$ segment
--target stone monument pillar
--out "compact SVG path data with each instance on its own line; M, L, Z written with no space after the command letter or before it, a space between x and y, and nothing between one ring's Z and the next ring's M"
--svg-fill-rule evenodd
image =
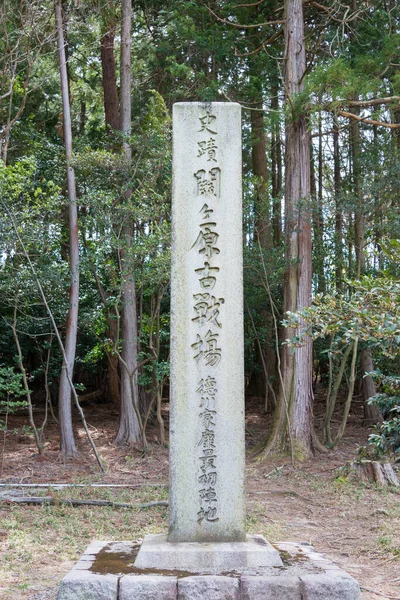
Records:
M194 572L219 572L251 566L282 566L278 552L261 536L246 536L244 478L245 468L244 417L244 354L243 319L241 107L234 103L176 103L173 110L172 276L171 285L170 485L169 520L169 536L146 536L135 563L136 568L171 568Z
M244 363L243 314L241 105L230 103L176 103L173 110L173 153L171 333L170 483L170 515L168 540L173 542L245 541L244 456Z

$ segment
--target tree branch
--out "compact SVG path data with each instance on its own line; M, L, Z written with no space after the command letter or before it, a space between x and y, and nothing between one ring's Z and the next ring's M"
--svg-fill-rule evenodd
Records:
M253 3L247 3L234 5L234 6L230 8L234 9L237 8L250 7L254 7L258 6L264 2L264 0L258 0L257 2Z
M0 499L2 502L27 504L49 504L53 505L88 506L110 506L114 508L145 508L157 506L161 506L168 507L169 503L165 500L161 501L154 501L143 503L123 503L101 500L64 499L54 498L51 496L43 496L45 497L37 496L28 497L14 496L5 497Z
M378 126L382 126L387 128L396 129L400 129L400 124L394 123L390 123L362 117L353 113L350 113L346 111L341 110L337 113L344 117L352 119L367 124Z
M253 51L245 53L239 53L235 48L235 56L239 57L243 57L250 56L256 54L266 46L274 42L283 33L283 29L280 29L280 30L270 37L265 41L257 48Z
M285 23L285 20L277 20L254 24L249 25L245 24L234 23L228 20L218 16L211 8L207 6L208 11L219 21L223 23L237 28L244 29L250 29L268 25L274 25L281 24Z
M365 107L378 105L383 104L387 104L396 102L400 103L400 96L394 96L390 97L378 98L367 100L351 100L346 103L350 106L356 106Z

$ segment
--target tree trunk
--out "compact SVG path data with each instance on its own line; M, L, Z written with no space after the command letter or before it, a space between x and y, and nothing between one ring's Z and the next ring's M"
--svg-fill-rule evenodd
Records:
M257 109L251 110L252 157L253 174L257 179L255 190L254 212L255 214L255 241L259 240L260 244L263 249L267 249L271 247L270 230L270 223L268 201L268 193L267 189L268 183L268 172L266 150L266 143L264 125L264 120L262 106L262 100L258 100Z
M276 116L272 126L271 161L272 206L273 243L275 248L280 245L282 234L282 207L281 203L282 185L282 157L281 142L280 123ZM273 81L271 88L272 97L271 100L271 110L278 112L279 106L278 91L279 93L278 79Z
M399 487L400 483L394 470L390 463L377 461L365 460L358 462L352 462L348 467L344 467L344 470L348 472L349 477L351 480L355 479L364 482L374 482L378 485L384 487L388 486Z
M293 112L287 119L286 128L285 173L285 250L286 268L284 284L284 312L299 310L311 304L311 221L310 198L310 138L304 113L298 115ZM265 451L287 449L290 444L293 459L304 459L312 454L312 403L313 399L312 384L312 341L308 338L304 345L293 352L286 346L282 347L281 371L283 380L278 400L278 406L271 435L266 444ZM303 89L302 80L306 66L302 0L285 0L286 25L285 30L285 84L288 101L292 107L293 98ZM296 333L293 329L287 328L284 333L284 338L290 338Z
M133 225L128 222L123 226L122 235L124 244L121 253L122 277L122 316L121 387L121 404L119 430L114 442L134 444L140 441L140 429L138 415L139 408L138 401L137 372L137 324L136 295L134 273L134 263L131 251L133 239ZM131 164L132 154L129 138L131 131L131 27L132 11L131 0L122 0L121 55L121 129L124 136L123 143L123 156L128 170ZM131 195L131 189L124 193L123 202L129 202Z
M126 247L121 251L122 275L123 279L121 299L122 303L122 347L120 364L121 368L121 393L119 429L115 440L116 444L126 443L131 445L140 442L140 429L136 412L139 408L137 378L137 323L135 281L132 266L132 258L130 254L133 238L133 230L132 225L125 225L123 231L123 237Z
M104 99L105 123L107 131L113 130L116 131L120 129L119 103L118 98L116 71L116 64L114 50L115 28L114 24L105 23L105 31L100 39L101 49L102 81Z
M339 125L336 117L334 117L333 132L333 147L334 169L334 187L335 209L335 238L334 242L335 248L335 269L336 291L342 291L343 287L343 218L341 202L341 176L340 163L339 140Z
M108 392L109 398L113 404L119 408L120 406L120 380L118 372L119 359L117 353L113 352L107 352L108 364ZM109 315L107 320L109 328L110 338L114 344L118 344L119 332L119 322L113 315Z
M256 178L254 210L255 216L255 243L260 245L260 249L268 251L272 246L270 216L268 201L268 171L264 119L260 89L258 97L257 110L251 110L252 156L252 162L253 172ZM267 311L263 310L262 319L267 330L265 349L267 373L261 367L255 377L255 384L257 396L262 384L264 388L264 404L268 405L270 378L274 378L276 360L273 339L272 319L268 317ZM255 354L260 367L263 359L261 353L265 350L256 346Z
M365 375L365 373L371 373L374 369L373 361L370 352L366 349L362 349L360 353L360 366L362 385L362 390L364 405L364 415L363 424L367 426L384 421L381 412L377 406L367 404L368 399L376 395L376 387L371 375Z
M366 222L361 180L362 175L361 170L361 141L360 126L358 121L352 120L350 123L351 149L353 168L353 180L355 200L354 227L355 250L356 256L356 270L358 279L364 275L366 270L365 241L365 222ZM364 424L368 425L382 421L382 416L378 408L367 404L367 400L376 394L376 390L374 382L370 376L363 377L365 373L373 371L374 369L373 361L369 350L365 348L361 350L360 357L361 376L364 405ZM359 108L355 106L354 113L359 114Z
M326 293L326 281L324 269L324 260L325 254L323 237L324 233L323 208L323 155L322 132L322 117L320 113L318 128L319 135L318 142L318 190L315 196L314 217L314 252L317 256L316 267L316 271L318 279L318 292L322 293Z
M361 182L361 145L360 126L358 121L352 120L350 122L351 149L353 172L353 187L355 200L354 223L354 240L356 259L356 275L359 279L365 272L366 267L365 254L365 218L364 205ZM354 107L354 113L359 114L359 107Z
M59 417L61 452L68 457L77 454L72 425L71 402L71 390L66 371L72 381L73 375L77 336L79 292L79 255L78 232L78 219L76 197L75 175L74 170L70 163L72 156L72 135L65 47L63 28L62 8L60 0L55 0L55 15L58 34L58 51L63 111L63 117L64 139L67 163L67 176L69 207L69 252L71 280L69 298L69 308L66 327L65 348L66 360L63 361L60 379L58 404L59 410Z

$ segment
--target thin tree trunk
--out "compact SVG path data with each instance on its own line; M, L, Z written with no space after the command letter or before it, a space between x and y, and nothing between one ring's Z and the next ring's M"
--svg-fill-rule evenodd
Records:
M23 383L24 388L28 406L29 421L33 431L36 445L39 453L41 456L43 453L43 448L41 443L36 425L34 421L31 393L29 387L27 375L23 362L23 357L18 335L17 330L17 297L16 297L14 309L13 323L11 327L12 329L14 340L17 348L18 358L18 362L20 370L22 375Z
M268 185L268 172L266 150L266 143L262 105L262 100L259 100L255 110L251 111L252 156L252 161L253 173L256 178L254 210L255 216L255 239L259 240L262 248L267 249L271 247L271 237L267 187Z
M266 142L263 112L263 106L261 98L261 91L259 89L257 110L251 110L252 156L252 162L253 172L256 178L254 210L255 214L255 242L261 250L268 251L272 246L272 242L270 216L270 212L268 204L268 171L266 147ZM267 311L263 309L262 320L267 330L265 348L256 349L257 362L262 364L264 349L267 358L268 371L266 374L264 369L260 369L256 376L256 390L257 396L262 384L264 388L263 393L265 406L267 405L269 392L270 378L274 378L275 372L275 353L273 347L273 331L270 325L271 321L268 317Z
M368 404L368 399L376 395L376 388L375 383L371 376L365 374L374 371L374 364L370 352L365 348L360 351L360 366L362 385L362 390L364 405L364 415L363 424L367 426L381 422L383 419L382 414L378 407Z
M322 293L326 293L326 282L324 270L324 260L325 254L323 236L324 232L323 211L323 148L322 125L322 117L320 113L318 125L318 131L319 135L318 142L318 188L314 197L315 198L314 213L314 254L316 257L315 271L317 276L318 286L318 292Z
M340 162L339 139L339 125L336 117L334 117L333 130L333 147L334 169L334 187L335 209L335 238L334 242L335 248L335 273L336 287L337 291L342 291L343 287L343 217L341 203L341 177Z
M59 417L61 452L68 457L77 454L72 425L71 400L71 390L68 380L68 375L72 381L73 375L77 336L79 292L79 255L78 232L78 215L77 210L75 176L74 170L70 163L72 156L72 135L65 46L64 38L61 0L55 0L55 15L58 34L58 50L63 113L64 140L67 164L67 178L69 205L69 252L71 280L69 298L69 306L66 329L65 346L65 359L63 362L60 379L58 404L59 408Z
M343 437L347 423L349 413L351 405L353 395L356 376L356 365L358 342L358 338L355 338L353 345L353 352L350 371L350 377L348 393L344 409L342 420L336 437L333 443L332 448L336 447Z
M353 187L355 200L354 223L354 240L356 259L356 275L359 279L365 272L366 265L365 256L365 221L364 202L361 183L361 143L360 126L358 121L350 120L351 149L353 172ZM354 113L359 114L359 107L354 107Z
M138 418L139 405L138 400L137 371L137 323L136 294L134 274L134 263L131 251L133 240L133 224L127 221L122 229L123 246L121 250L122 290L121 296L122 304L122 318L121 387L120 424L115 443L123 443L134 444L140 441L141 433ZM123 135L123 155L127 170L131 167L132 153L129 139L131 132L131 31L132 10L131 0L122 0L121 57L121 128ZM122 202L129 202L131 195L131 190L129 189L124 193Z
M355 200L354 227L355 252L356 256L356 273L358 279L366 273L365 237L366 220L365 213L365 206L361 182L362 173L361 170L361 138L360 125L358 121L352 120L350 123L351 147L353 174L353 180ZM374 370L373 362L369 349L363 348L360 354L361 377L364 405L364 423L367 424L382 422L382 416L379 410L375 407L367 404L367 400L376 394L375 384L370 376L363 375ZM354 107L355 114L359 114L359 107ZM353 8L357 8L357 2L353 0Z
M282 205L281 201L282 187L282 157L281 142L280 125L278 117L273 114L274 120L272 126L271 161L272 206L273 247L279 246L281 242L282 232ZM278 94L279 90L277 76L272 83L271 91L272 95L271 102L271 110L278 112L279 108L279 103Z
M331 432L331 421L335 407L338 393L343 377L345 370L348 358L353 347L353 344L349 344L346 349L342 357L338 373L335 378L333 386L330 384L331 389L327 396L327 401L325 417L324 424L325 432L325 436L327 444L331 446L333 443ZM331 375L332 378L332 372Z

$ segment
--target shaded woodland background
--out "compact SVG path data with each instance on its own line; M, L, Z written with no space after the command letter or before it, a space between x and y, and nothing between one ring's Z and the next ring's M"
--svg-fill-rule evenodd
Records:
M48 420L59 420L60 450L67 457L77 453L72 424L80 404L98 402L120 412L115 443L146 446L148 423L157 423L159 443L166 443L162 407L168 402L171 163L171 107L177 101L236 101L243 106L244 246L246 394L275 415L257 450L262 456L280 451L301 459L336 446L343 438L353 396L362 394L365 425L376 425L363 456L395 456L400 450L400 316L399 165L400 143L400 9L395 0L332 2L259 0L251 2L201 0L139 1L88 0L52 1L1 0L0 13L0 315L0 425L6 432L10 413L26 411L25 432L34 436L40 453ZM313 406L314 393L322 390L327 409L315 427ZM332 414L341 401L341 423L332 427ZM34 417L39 408L45 408L45 421Z

